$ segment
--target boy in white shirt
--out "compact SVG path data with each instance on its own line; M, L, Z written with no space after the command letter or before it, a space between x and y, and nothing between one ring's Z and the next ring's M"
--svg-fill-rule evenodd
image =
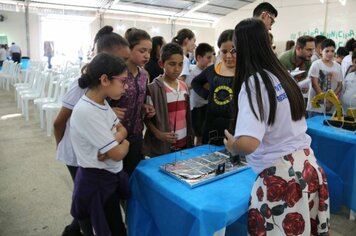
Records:
M202 72L206 67L212 63L213 55L214 50L212 46L206 43L200 43L197 47L195 51L195 58L197 63L195 67L193 67L190 73L187 77L186 82L190 90L191 95L190 98L190 103L192 120L192 124L195 136L194 141L194 146L198 146L202 144L203 124L204 119L205 121L206 109L208 102L208 100L201 97L191 88L191 84L192 80Z
M335 94L338 96L342 89L342 76L341 67L338 63L334 61L335 49L335 42L330 39L326 39L321 43L322 53L322 58L313 62L309 71L309 75L311 81L308 98L308 102L307 109L309 117L316 116L314 115L323 114L325 110L327 114L333 112L333 106L330 102L326 102L326 104L321 104L321 108L316 108L312 107L311 102L312 98L317 95L325 92L330 89L334 90Z

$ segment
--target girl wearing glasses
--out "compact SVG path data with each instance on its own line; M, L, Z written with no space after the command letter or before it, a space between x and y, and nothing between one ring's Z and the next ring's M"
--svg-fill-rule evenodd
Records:
M250 235L328 235L329 227L329 203L328 186L325 174L319 165L310 147L311 139L306 133L307 127L305 119L304 100L299 88L272 51L267 30L262 21L252 18L241 21L235 28L235 45L239 62L236 67L236 78L234 86L234 103L237 115L235 119L236 128L233 136L226 130L224 143L227 149L233 154L247 155L246 159L257 175L251 194L248 215L248 231Z
M208 99L207 112L204 120L202 120L203 124L203 138L202 143L206 144L208 143L222 145L223 141L224 130L228 128L231 120L230 103L233 97L233 93L232 86L235 75L236 59L236 53L233 44L233 30L226 30L220 34L217 44L220 50L220 56L221 60L217 63L208 67L200 74L192 80L192 87L195 92L204 99Z
M102 53L94 57L94 59L87 65L78 81L80 87L87 90L75 106L71 117L70 132L73 147L79 166L76 175L73 194L71 212L72 216L79 220L90 218L93 227L97 235L126 235L126 230L124 225L120 223L120 219L115 218L117 214L109 213L106 207L106 203L116 192L118 196L115 200L117 206L119 203L119 197L123 198L128 197L128 177L126 173L122 171L123 167L122 161L128 152L129 143L126 139L127 131L121 124L115 113L111 108L106 100L107 97L118 99L124 94L127 87L126 83L127 75L127 66L121 58ZM102 155L98 159L98 154ZM121 228L117 229L119 224Z

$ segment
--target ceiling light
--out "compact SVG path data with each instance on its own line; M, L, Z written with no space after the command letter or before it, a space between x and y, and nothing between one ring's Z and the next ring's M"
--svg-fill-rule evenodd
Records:
M321 0L319 1L323 4L325 1L326 0Z
M338 1L342 4L341 5L345 6L346 4L346 0L340 0Z
M192 13L205 6L209 4L209 1L206 1L200 4L195 7L194 7L187 12L187 14L188 14Z

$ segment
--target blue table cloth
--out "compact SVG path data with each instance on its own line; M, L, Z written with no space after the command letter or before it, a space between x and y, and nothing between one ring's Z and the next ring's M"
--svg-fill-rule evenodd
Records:
M339 128L331 127L323 125L323 120L331 118L329 117L318 116L307 119L308 128L307 133L311 136L312 140L311 146L314 151L316 158L322 162L325 166L333 171L342 181L343 186L342 199L342 203L344 204L354 211L356 211L356 134L350 131L344 130ZM330 186L330 198L333 195L332 186ZM329 177L327 171L326 172L329 181Z
M175 153L165 155L147 160L141 161L131 177L130 184L133 195L129 202L128 209L128 219L129 235L134 236L160 236L197 236L201 235L211 236L217 231L235 222L247 212L250 193L256 176L251 169L249 169L192 189L191 188L159 170L159 166L167 163L174 162L175 158L179 160L193 157L218 150L224 147L219 148L206 145Z

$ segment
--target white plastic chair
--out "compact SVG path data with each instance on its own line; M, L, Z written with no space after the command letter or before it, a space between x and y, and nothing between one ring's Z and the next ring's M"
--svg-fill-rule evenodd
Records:
M46 113L46 120L47 136L51 136L52 132L53 124L53 119L54 113L56 113L61 109L62 105L62 99L68 88L71 82L70 81L72 80L64 79L63 80L59 82L60 89L59 92L56 102L52 103L48 103L43 105L41 111Z
M33 100L36 98L42 97L44 96L44 92L47 80L48 80L48 73L41 73L38 80L35 88L33 89L35 90L27 90L20 92L19 100L21 100L22 108L22 113L25 117L27 122L29 119L29 110L28 106L29 100Z
M21 109L21 105L20 94L28 92L34 91L40 78L39 78L41 75L41 73L36 71L31 71L29 77L30 75L29 83L23 84L17 84L19 85L15 87L15 102L17 99L17 107Z
M44 110L41 108L46 104L52 103L56 102L60 92L60 83L62 79L61 80L61 75L53 75L53 73L51 73L51 77L49 81L48 86L47 96L42 98L38 98L34 100L34 104L37 108L39 112L40 120L40 126L42 130L44 127Z
M14 61L9 61L8 67L7 65L4 72L0 74L0 78L3 90L4 89L7 87L7 82L8 84L9 80L13 75L15 71L15 67L17 63L12 62Z

